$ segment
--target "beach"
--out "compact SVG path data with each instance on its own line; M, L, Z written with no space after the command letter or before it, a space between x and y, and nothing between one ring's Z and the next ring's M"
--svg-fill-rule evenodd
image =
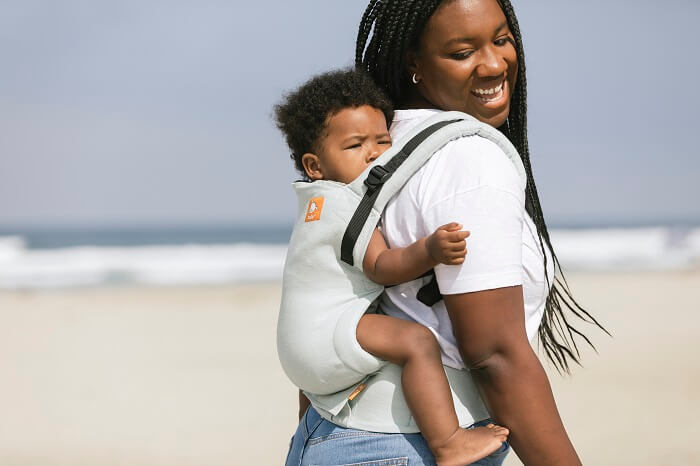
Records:
M168 287L122 286L34 291L0 291L0 464L4 466L161 465L282 465L289 441L296 425L297 393L278 364L275 346L275 329L280 292L278 281L256 284ZM695 438L700 429L700 270L659 272L576 272L567 276L576 297L614 334L612 339L590 327L586 328L599 352L583 350L583 368L574 367L572 376L561 377L546 364L562 417L584 464L601 465L700 465L700 445ZM512 453L506 465L520 464Z

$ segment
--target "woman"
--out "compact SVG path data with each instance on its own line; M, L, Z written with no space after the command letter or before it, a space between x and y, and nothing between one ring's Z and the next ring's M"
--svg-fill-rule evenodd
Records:
M570 326L562 312L562 305L589 322L598 323L576 303L559 280L551 289L555 260L530 167L527 143L525 65L517 20L509 0L372 0L362 19L358 37L356 62L386 90L398 108L391 130L394 141L435 112L460 110L501 130L519 150L529 178L524 188L499 147L479 137L461 138L441 148L388 205L382 220L383 231L391 247L405 246L448 217L465 225L472 233L467 260L463 267L436 267L437 281L444 300L428 309L414 298L427 279L418 280L386 290L381 307L390 315L414 320L433 329L438 337L461 425L489 423L487 411L498 423L511 429L510 443L525 464L570 465L581 464L559 417L546 374L528 342L537 332L548 356L560 369L568 370L568 360L578 361L574 333L586 337ZM286 464L435 464L420 434L411 433L410 422L389 422L407 414L394 368L390 365L372 379L350 409L340 413L325 411L322 399L313 398L314 407L307 410L294 437ZM475 464L501 464L507 450L506 446Z

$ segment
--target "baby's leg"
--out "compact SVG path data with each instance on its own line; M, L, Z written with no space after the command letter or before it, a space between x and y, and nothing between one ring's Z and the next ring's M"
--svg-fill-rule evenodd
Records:
M478 460L497 450L506 439L508 430L499 426L483 427L468 430L459 428L450 389L442 364L439 346L433 334L428 328L416 323L384 315L366 314L361 318L357 328L358 341L364 350L378 357L402 366L402 386L407 403L425 439L435 455L438 465L464 465Z

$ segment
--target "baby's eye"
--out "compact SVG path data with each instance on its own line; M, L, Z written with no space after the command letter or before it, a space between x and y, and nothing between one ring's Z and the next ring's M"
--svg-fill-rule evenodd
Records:
M383 141L379 141L379 144L388 145L386 144L391 145L392 143L392 141L390 140L381 140Z
M354 149L362 147L361 146L361 144L359 143L351 145L347 147L346 146L346 150L350 149Z

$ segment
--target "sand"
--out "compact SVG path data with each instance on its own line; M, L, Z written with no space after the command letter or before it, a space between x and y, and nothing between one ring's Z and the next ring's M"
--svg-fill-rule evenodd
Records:
M296 422L296 392L279 367L274 346L275 324L280 290L279 283L209 287L167 288L108 288L34 292L0 292L0 466L221 465L281 465ZM567 428L586 465L700 465L700 362L700 272L692 272L604 273L571 273L570 282L579 299L596 313L614 334L613 340L596 333L599 353L585 352L583 368L576 368L572 377L562 378L550 370L554 390ZM506 464L519 464L514 454Z

